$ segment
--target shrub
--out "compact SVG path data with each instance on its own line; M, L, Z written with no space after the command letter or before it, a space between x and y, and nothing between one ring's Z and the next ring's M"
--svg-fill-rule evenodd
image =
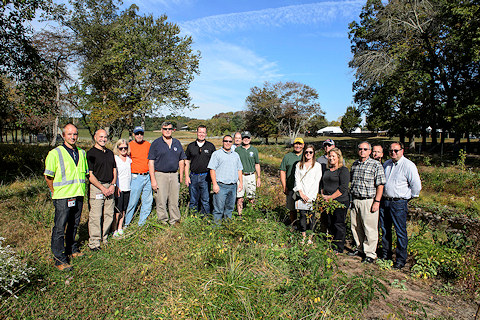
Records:
M16 284L18 284L24 281L30 282L29 277L35 269L30 267L27 267L26 263L21 262L17 257L14 250L8 245L5 247L3 246L3 242L6 238L0 237L0 287L1 291L7 292L13 295L13 290Z

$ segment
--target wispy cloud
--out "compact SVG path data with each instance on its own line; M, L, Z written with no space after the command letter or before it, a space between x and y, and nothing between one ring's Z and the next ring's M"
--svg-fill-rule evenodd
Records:
M358 13L360 8L364 5L364 0L345 1L333 1L300 5L296 5L253 11L227 14L211 16L186 22L180 24L182 31L188 34L216 34L225 33L242 30L249 30L258 26L281 27L287 25L319 25L328 24L338 19L342 19L355 17Z
M217 39L212 42L207 43L204 45L200 45L198 49L202 52L202 58L200 64L202 72L199 79L210 82L222 80L235 81L262 81L270 79L278 78L282 76L279 72L278 67L276 62L269 61L255 53L255 52L245 47L221 41Z

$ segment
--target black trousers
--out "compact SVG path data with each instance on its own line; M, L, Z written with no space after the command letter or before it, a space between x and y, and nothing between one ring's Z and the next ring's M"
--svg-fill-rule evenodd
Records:
M338 208L331 214L321 213L326 216L328 233L334 238L332 243L336 248L339 252L343 252L344 248L346 232L346 224L345 222L349 203L343 203L345 206L345 208Z
M304 232L307 230L313 230L316 222L315 216L315 212L314 211L306 210L299 210L299 214L300 216L299 220L300 228L300 232ZM308 218L307 220L307 216L311 216Z

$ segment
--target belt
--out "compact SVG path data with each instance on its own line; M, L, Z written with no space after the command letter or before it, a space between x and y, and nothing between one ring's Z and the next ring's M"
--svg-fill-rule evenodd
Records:
M399 198L387 197L383 197L384 200L390 201L394 201L407 200L407 201L411 199Z
M244 176L248 176L256 173L254 172L250 172L252 173L243 173Z
M209 172L201 173L195 173L191 172L192 175L196 175L201 176L209 174L207 173Z
M155 172L166 173L177 173L177 171L164 172L162 171L155 170Z
M365 200L374 199L374 197L359 197L353 196L353 199L358 200Z
M133 173L131 174L142 175L147 175L150 173L148 172L144 173Z

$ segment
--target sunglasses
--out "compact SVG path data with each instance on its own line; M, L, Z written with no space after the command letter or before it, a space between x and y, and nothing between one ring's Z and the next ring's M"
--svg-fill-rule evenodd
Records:
M227 143L231 143L234 141L230 140L223 140L223 142Z
M369 148L358 148L359 151L363 151L361 150L365 151L369 150Z
M144 135L144 132L138 132L136 133L134 134L136 135Z
M388 151L391 153L397 153L401 151L403 149L392 149Z
M308 154L312 154L315 152L311 151L306 151L303 153Z
M118 147L118 149L122 151L127 150L128 150L128 147Z
M162 128L162 130L168 131L172 131L174 129L172 128Z

